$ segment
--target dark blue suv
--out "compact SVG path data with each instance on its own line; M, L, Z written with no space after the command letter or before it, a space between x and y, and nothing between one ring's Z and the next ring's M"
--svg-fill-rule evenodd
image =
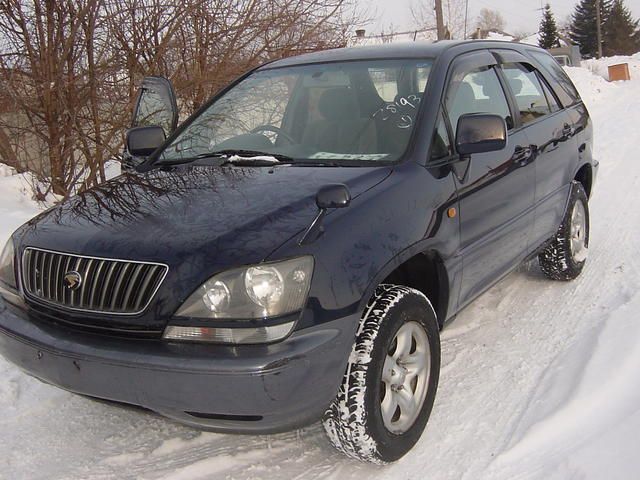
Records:
M224 432L273 432L296 428L321 419L333 445L352 457L383 464L404 456L422 434L434 403L440 370L439 330L466 305L525 260L537 256L543 273L556 280L570 280L580 274L587 258L589 235L588 202L598 167L592 156L592 126L588 112L565 72L546 51L526 45L480 41L396 45L327 51L271 62L253 70L222 91L177 128L177 103L169 81L156 77L145 79L127 138L126 170L121 176L60 203L19 228L7 244L0 263L0 350L7 359L41 380L81 394L144 406L181 422Z

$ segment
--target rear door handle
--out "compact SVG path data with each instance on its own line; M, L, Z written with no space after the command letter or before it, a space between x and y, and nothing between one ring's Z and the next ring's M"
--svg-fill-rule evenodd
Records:
M572 127L568 124L565 124L562 130L562 133L563 137L567 138L571 136L573 132L573 131Z

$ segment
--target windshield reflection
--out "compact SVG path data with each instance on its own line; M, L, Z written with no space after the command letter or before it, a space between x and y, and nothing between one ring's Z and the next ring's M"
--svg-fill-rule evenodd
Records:
M293 159L332 163L336 161L391 162L398 160L406 149L415 124L420 103L431 69L431 60L382 60L306 65L257 71L246 78L213 103L189 124L159 156L158 163L173 163L188 160L222 150L249 150L266 154L287 156Z

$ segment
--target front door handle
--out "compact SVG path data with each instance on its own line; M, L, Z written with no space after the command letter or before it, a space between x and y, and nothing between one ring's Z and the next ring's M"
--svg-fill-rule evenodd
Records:
M537 146L533 145L526 146L524 147L519 145L515 147L514 153L512 157L513 162L523 166L527 165L532 157Z

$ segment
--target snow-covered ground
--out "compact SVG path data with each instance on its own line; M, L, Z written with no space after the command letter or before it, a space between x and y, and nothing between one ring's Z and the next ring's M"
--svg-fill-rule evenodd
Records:
M122 478L167 479L225 478L234 479L498 479L637 479L640 465L638 432L640 428L640 290L640 161L636 158L640 135L640 58L624 59L632 63L632 82L610 83L590 72L603 72L607 61L569 70L592 114L596 130L595 152L602 165L591 206L592 232L588 265L580 279L566 284L545 280L535 263L522 266L466 309L442 334L443 364L440 386L430 424L415 449L398 463L382 468L352 461L333 451L318 424L287 434L263 436L239 436L203 433L143 411L101 403L71 394L29 378L0 358L0 479ZM21 191L20 177L0 177L0 241L15 227L39 210Z

